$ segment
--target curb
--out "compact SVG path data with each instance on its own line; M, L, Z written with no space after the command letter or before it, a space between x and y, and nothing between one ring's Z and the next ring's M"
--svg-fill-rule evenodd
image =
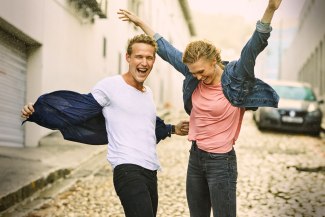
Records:
M4 211L16 204L33 195L37 191L42 189L58 180L62 178L64 178L71 173L71 170L67 169L59 169L59 170L52 172L48 175L46 177L42 177L22 187L16 191L8 194L0 199L0 212Z
M76 167L64 168L60 168L55 171L50 172L49 174L34 181L27 185L22 187L18 190L5 196L0 199L0 216L13 217L18 217L24 216L34 209L36 209L45 202L51 198L55 197L59 193L65 190L71 186L79 180L89 177L100 169L107 164L105 156L106 156L106 149L97 151L91 156L87 159L83 161Z

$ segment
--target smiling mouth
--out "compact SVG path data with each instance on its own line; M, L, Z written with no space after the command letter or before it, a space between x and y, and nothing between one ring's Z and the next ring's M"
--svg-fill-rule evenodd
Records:
M141 73L145 73L144 74L149 70L146 68L138 68L137 71Z

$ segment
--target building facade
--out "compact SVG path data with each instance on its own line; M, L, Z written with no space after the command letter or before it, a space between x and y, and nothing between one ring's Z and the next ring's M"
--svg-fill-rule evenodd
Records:
M34 124L26 124L21 127L20 109L28 102L35 102L39 95L53 91L65 89L87 94L99 80L107 76L124 73L127 69L127 63L125 59L127 40L134 35L142 32L132 25L119 20L116 12L121 8L127 8L142 17L156 30L170 40L179 48L183 49L194 33L194 30L186 0L175 1L171 0L154 1L148 0L49 0L45 1L31 0L27 1L19 0L1 0L0 5L0 145L16 147L37 146L40 139L51 131ZM181 91L182 79L174 69L158 58L146 84L152 88L157 107L167 104L182 108Z
M283 55L283 58L281 66L281 79L304 81L310 83L314 88L318 97L325 99L325 27L323 23L325 16L324 12L325 8L325 1L321 0L306 0L299 18L299 28L290 46ZM325 113L324 103L323 105L323 110Z

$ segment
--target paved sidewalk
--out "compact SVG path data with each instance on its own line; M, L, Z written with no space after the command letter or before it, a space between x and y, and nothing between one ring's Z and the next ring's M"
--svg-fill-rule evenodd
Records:
M40 146L33 148L22 148L0 147L0 214L7 209L29 197L39 190L61 178L66 176L79 167L88 160L106 151L106 145L95 146L72 142L64 140L59 132L55 132L40 141ZM105 158L98 160L106 162Z

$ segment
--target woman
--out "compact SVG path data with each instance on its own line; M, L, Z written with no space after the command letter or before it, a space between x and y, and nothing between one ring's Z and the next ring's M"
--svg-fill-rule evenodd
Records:
M141 28L145 33L155 38L158 45L158 53L161 58L173 65L175 69L182 73L185 77L183 85L183 92L184 108L190 116L190 126L188 138L192 143L188 166L186 186L188 204L191 217L209 217L212 208L214 216L236 216L236 197L237 165L235 151L233 147L239 134L245 110L255 110L259 107L264 106L277 107L279 98L275 91L268 85L255 77L254 72L255 60L259 53L265 48L272 29L270 25L274 13L281 4L281 0L270 0L261 20L257 22L256 29L251 38L244 47L239 60L230 62L221 61L220 52L215 46L208 42L202 41L196 41L189 43L183 54L175 48L138 17L126 10L120 10L118 13L123 21L130 21Z

